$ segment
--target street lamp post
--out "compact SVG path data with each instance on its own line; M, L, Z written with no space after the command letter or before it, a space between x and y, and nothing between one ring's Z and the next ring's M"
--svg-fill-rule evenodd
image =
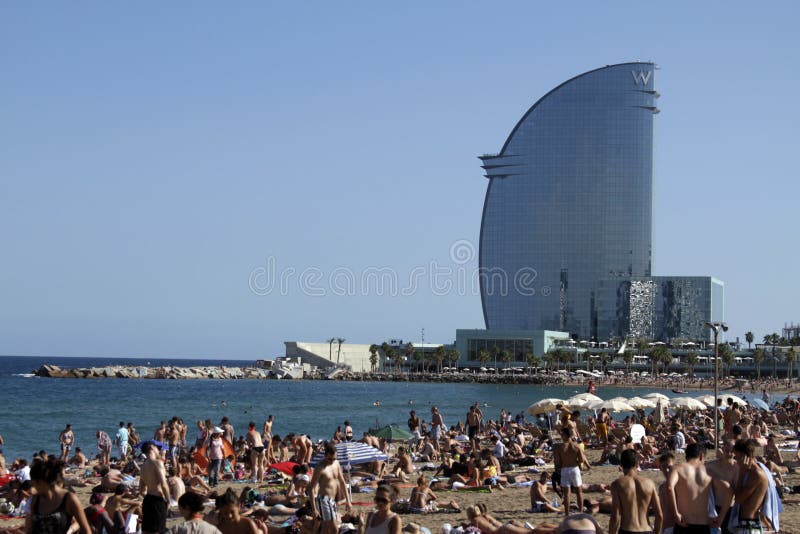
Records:
M718 337L720 329L725 333L728 329L727 323L712 322L706 322L705 326L713 330L714 336L714 355L715 359L714 364L714 429L715 441L714 446L715 450L718 449L719 435L718 414L719 416L718 399L718 384L719 372L718 349Z

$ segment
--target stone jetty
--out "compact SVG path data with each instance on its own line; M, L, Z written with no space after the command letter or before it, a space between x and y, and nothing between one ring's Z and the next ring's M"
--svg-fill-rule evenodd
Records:
M83 368L63 368L53 365L43 365L33 373L38 377L55 378L69 378L98 379L107 378L130 379L252 379L261 380L278 378L269 368L213 366L197 367L180 367L176 366L158 367L134 366L114 366ZM567 383L564 377L558 376L535 374L517 374L425 373L389 372L375 373L344 371L332 378L326 373L315 370L304 374L303 379L328 379L350 381L419 382L455 383L514 384L554 385Z
M224 366L184 367L170 366L164 367L126 366L114 366L83 368L63 368L53 365L43 365L33 373L38 377L57 378L114 378L137 379L265 379L272 378L269 370L255 367L228 367Z

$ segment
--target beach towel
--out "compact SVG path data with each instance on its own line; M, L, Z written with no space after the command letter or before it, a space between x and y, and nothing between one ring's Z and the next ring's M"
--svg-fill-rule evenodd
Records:
M768 478L768 488L761 510L762 515L767 518L776 532L780 532L780 515L784 510L784 508L777 491L776 485L772 474L764 464L757 461L758 465ZM730 519L728 525L728 529L734 531L739 524L739 516L740 504L736 504L731 508Z

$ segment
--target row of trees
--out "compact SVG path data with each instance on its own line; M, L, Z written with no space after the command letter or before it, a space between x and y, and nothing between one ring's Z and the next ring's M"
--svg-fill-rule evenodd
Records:
M371 372L378 370L379 351L383 353L387 370L401 370L405 360L407 367L415 367L417 371L427 372L433 364L440 373L444 364L449 361L452 365L456 365L461 355L457 349L446 350L444 346L439 346L433 351L417 350L411 342L400 348L395 348L385 342L380 345L374 344L369 347ZM651 372L656 374L667 369L674 359L669 348L663 345L650 346L649 340L640 337L634 344L636 350L626 350L622 357L629 373L636 356L647 356ZM794 347L800 344L790 343L791 347L786 353L774 351L776 346L784 346L787 341L776 334L764 335L764 343L772 346L772 350L769 354L762 348L757 348L751 353L758 377L761 378L761 367L768 355L772 365L772 377L777 376L777 364L782 356L788 364L788 375L791 380L794 375L794 364L797 359L797 352ZM529 352L525 355L526 370L537 368L543 363L546 369L558 371L563 363L565 370L569 364L575 363L577 352L557 348L548 352L541 358ZM477 351L477 359L483 367L493 360L495 369L499 372L498 362L504 362L508 369L515 356L510 351L494 346L491 350L481 349ZM735 362L735 354L733 348L726 342L718 346L721 372L729 375ZM615 356L608 352L602 352L587 361L590 371L598 365L604 372ZM686 354L685 363L691 376L699 362L699 355L691 350ZM334 342L338 343L337 362L340 360L341 344L346 340L342 338L328 338L332 357L332 346ZM749 347L754 339L753 332L746 332L745 337Z
M418 371L428 372L432 364L436 365L437 371L441 372L445 362L448 361L454 365L459 361L461 354L457 349L446 350L444 346L440 345L433 351L417 350L411 342L402 347L397 349L385 342L380 345L374 344L369 346L371 371L375 372L378 368L379 358L379 351L383 353L385 364L390 372L392 367L396 370L402 370L403 362L413 362ZM412 364L408 363L407 367Z

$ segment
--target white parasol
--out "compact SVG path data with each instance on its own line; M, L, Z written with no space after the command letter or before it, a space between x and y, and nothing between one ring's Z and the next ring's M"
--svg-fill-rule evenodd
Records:
M554 398L547 398L536 402L528 407L527 412L532 415L544 414L552 412L556 410L556 405L562 404L561 405L565 404L565 401L560 399Z
M671 402L672 406L676 408L684 408L690 410L704 410L708 407L702 402L696 399L689 397L678 397L672 399Z

